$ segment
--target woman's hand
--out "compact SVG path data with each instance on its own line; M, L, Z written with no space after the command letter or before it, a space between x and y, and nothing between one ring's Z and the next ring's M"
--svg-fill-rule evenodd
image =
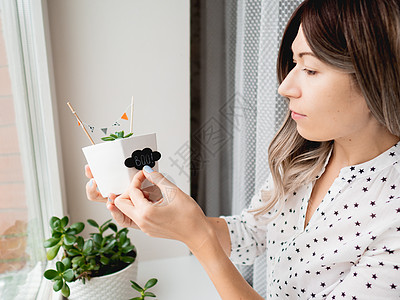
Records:
M127 222L126 216L130 219L144 232L150 236L179 240L187 245L192 251L201 247L206 240L212 235L213 231L201 209L194 200L165 178L162 174L153 171L149 168L153 172L140 171L135 175L127 191L115 199L114 204L125 217L113 215L118 224L118 217L123 222ZM150 200L147 193L141 189L141 185L146 178L151 182L158 187L163 197L156 202Z
M86 194L88 199L92 201L101 202L105 203L106 201L107 203L107 198L104 198L101 194L97 188L97 185L94 179L91 171L89 166L87 165L85 165L85 173L86 177L90 179L87 183L86 186Z

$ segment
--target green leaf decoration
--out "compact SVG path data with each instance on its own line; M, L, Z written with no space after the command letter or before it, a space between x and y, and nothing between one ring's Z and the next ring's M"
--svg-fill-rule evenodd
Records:
M145 288L146 290L156 285L158 281L156 278L151 278L150 281L149 279L145 285Z
M102 137L104 138L100 138L104 141L113 141L116 139L112 137Z
M74 278L74 273L72 269L67 269L69 270L66 270L63 274L64 279L68 282L71 282Z
M144 289L139 285L135 282L131 280L132 281L130 281L132 285L131 286L137 291L142 292Z
M134 298L129 299L131 300L143 300L143 298L141 297L136 297Z
M66 216L65 216L61 219L60 223L62 227L64 227L68 224L69 220L70 219Z
M133 133L128 133L130 134L125 135L124 131L119 131L121 132L115 132L115 134L109 134L111 135L106 137L100 138L104 141L113 141L119 139L127 138L133 135Z
M54 246L47 251L47 255L46 255L48 260L52 260L56 257L61 246L62 245L58 245Z
M119 131L121 132L116 132L116 134L118 137L119 138L123 138L124 136L124 131Z
M144 297L156 297L156 295L154 293L150 292L145 292L144 295Z
M50 238L45 241L43 245L45 248L49 248L54 246L59 243L61 239L60 238L56 238L52 237L54 238Z
M56 280L53 285L53 289L56 293L57 292L62 289L64 282L63 284L63 280L59 279L61 280Z
M118 139L118 136L114 134L110 134L110 138L111 137L115 139Z
M58 277L58 272L56 270L50 269L48 271L47 269L44 273L44 277L49 280L51 280L55 278L57 275Z
M90 225L94 227L99 228L99 226L97 222L91 219L88 219L87 221Z
M64 297L68 298L70 294L70 289L69 287L65 282L61 290L61 292Z
M62 234L63 233L59 232L54 231L53 233L52 231L52 236L53 238L57 238L60 239L62 235Z

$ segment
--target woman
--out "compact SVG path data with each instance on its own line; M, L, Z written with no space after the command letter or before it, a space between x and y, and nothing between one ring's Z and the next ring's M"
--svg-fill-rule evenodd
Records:
M139 228L151 236L180 240L188 246L201 263L214 283L222 299L262 299L243 279L229 259L241 264L251 264L257 256L266 252L267 262L267 299L293 298L364 299L392 299L400 297L400 79L400 4L395 0L306 0L295 11L286 28L279 52L278 63L279 93L288 100L289 110L285 121L269 147L270 177L258 195L253 198L251 206L239 216L219 218L207 218L195 202L161 175L147 167L136 175L127 191L118 197L112 196L106 205L119 225ZM154 205L148 192L141 190L141 184L146 177L161 189L163 198ZM101 200L92 181L87 188L88 199Z

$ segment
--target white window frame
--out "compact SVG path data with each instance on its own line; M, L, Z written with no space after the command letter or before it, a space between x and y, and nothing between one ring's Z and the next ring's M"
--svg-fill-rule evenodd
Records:
M63 216L65 213L65 195L62 160L54 83L51 49L50 45L47 6L47 0L0 0L3 22L3 28L10 73L15 108L16 122L23 166L28 208L42 216L43 238L51 236L48 221L52 215ZM60 293L52 292L52 282L42 279L37 299L60 299Z

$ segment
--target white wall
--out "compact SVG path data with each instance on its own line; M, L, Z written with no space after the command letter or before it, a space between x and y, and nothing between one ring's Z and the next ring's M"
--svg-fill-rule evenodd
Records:
M102 203L94 203L87 200L85 194L85 185L87 180L84 174L85 161L81 148L91 144L78 126L66 104L69 100L84 122L97 126L107 126L118 118L129 104L132 94L135 100L134 133L139 134L157 132L158 148L163 156L160 162L160 170L174 180L180 188L189 193L190 181L178 168L171 165L170 158L175 158L177 150L189 140L189 38L189 0L66 0L48 0L49 23L53 57L57 101L60 127L68 212L73 222L94 218L100 222L109 219L110 215ZM165 257L188 255L188 250L182 244L172 241L150 238L139 232L134 230L132 238L139 251L140 260L158 259ZM189 165L185 164L185 171L189 173Z

